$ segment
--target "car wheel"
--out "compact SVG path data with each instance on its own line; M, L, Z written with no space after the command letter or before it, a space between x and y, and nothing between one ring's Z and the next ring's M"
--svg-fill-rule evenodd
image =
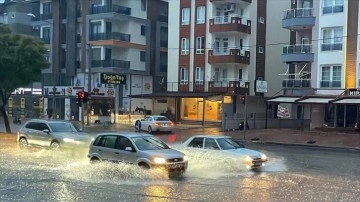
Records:
M150 166L146 163L142 162L138 164L140 168L146 169L146 170L150 169Z
M151 126L149 126L148 129L148 133L152 134L151 133L153 132Z
M59 150L60 148L60 143L56 141L53 141L50 146L51 149L54 150Z
M21 148L27 148L28 146L28 142L26 138L23 137L19 139L19 144Z
M100 159L99 159L95 157L94 157L90 159L90 163L92 164L96 164L100 162Z

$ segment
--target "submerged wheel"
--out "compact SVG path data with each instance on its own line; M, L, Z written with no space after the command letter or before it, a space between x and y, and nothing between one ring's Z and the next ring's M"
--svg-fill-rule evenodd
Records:
M148 133L152 134L151 133L153 132L151 126L149 126L148 129Z
M94 157L90 159L90 163L92 164L96 164L100 162L100 159L96 158L98 157Z
M26 138L23 137L19 139L19 144L21 148L27 148L28 146L28 142Z
M150 169L150 166L146 163L145 163L142 162L138 164L140 168L147 169L145 170Z
M53 141L50 146L51 149L54 150L59 150L60 148L60 143L56 141Z

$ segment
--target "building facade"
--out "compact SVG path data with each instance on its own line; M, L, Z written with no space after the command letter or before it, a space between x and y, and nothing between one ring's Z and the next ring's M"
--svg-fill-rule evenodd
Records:
M237 114L266 113L265 97L274 94L280 87L277 73L281 71L283 65L280 59L280 51L282 47L278 46L269 47L267 40L288 38L289 32L281 29L281 20L270 15L274 13L281 12L291 4L283 1L278 1L274 3L264 0L181 0L177 1L169 1L169 23L169 46L168 81L167 85L168 97L172 97L169 102L179 120L204 121L222 121L224 115L231 117Z
M357 89L360 85L359 78L360 73L359 68L359 62L360 60L358 43L359 29L359 1L345 0L291 0L291 9L284 10L283 14L282 23L283 28L292 31L289 38L290 44L283 46L282 60L287 67L287 71L282 74L282 87L281 95L269 100L269 103L276 109L280 104L281 108L286 107L289 112L284 119L303 119L308 120L308 128L327 127L354 127L359 120L359 94Z
M43 115L52 115L58 118L69 120L79 120L82 112L76 102L76 93L81 90L89 91L90 100L85 110L95 116L108 116L115 111L119 113L134 113L136 108L152 109L152 99L144 99L130 98L132 94L150 94L154 92L163 92L167 91L161 84L166 82L167 68L167 43L168 5L167 1L151 0L39 0L27 1L6 1L1 7L3 21L23 22L12 26L19 30L21 25L26 28L26 32L42 40L48 46L50 67L42 72ZM119 75L125 80L123 84L104 83L104 75L112 76ZM11 12L15 6L17 12Z

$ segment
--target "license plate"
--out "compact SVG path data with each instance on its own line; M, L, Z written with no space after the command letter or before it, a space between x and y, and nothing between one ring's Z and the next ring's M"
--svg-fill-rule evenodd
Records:
M184 164L182 163L180 164L170 164L169 167L171 169L179 168L183 168L184 166Z

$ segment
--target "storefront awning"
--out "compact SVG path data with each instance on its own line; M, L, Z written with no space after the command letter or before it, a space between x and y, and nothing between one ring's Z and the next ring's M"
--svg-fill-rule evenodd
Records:
M266 101L268 102L272 102L285 103L293 103L298 99L300 98L297 97L275 97L277 98L273 98Z
M348 98L344 98L342 99L335 100L331 103L338 104L360 104L360 99Z
M316 103L314 104L319 103L329 103L329 101L335 99L333 98L307 98L305 99L304 99L296 101L298 103Z

